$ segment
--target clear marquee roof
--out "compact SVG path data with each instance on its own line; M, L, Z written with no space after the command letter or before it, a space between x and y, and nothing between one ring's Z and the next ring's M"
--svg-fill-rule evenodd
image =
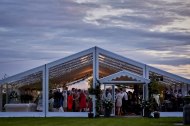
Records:
M24 86L31 84L37 84L42 83L43 77L47 74L49 78L49 83L53 85L56 84L62 85L66 85L72 82L77 82L81 80L83 80L93 75L93 67L94 59L95 57L98 62L99 74L99 79L124 70L128 71L135 74L143 77L147 75L143 74L148 74L149 75L147 79L151 78L151 76L155 75L162 78L160 81L167 84L190 84L190 80L164 71L144 64L135 61L122 56L116 54L98 47L94 47L64 58L36 68L30 70L7 78L3 80L0 80L0 84L4 84L6 83L17 86L21 87ZM126 79L128 78L126 77L122 77ZM143 71L147 71L148 72L143 72Z

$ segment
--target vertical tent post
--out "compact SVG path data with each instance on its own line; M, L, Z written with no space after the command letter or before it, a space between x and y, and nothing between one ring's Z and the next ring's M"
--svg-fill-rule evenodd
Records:
M99 55L97 49L97 47L94 47L93 56L93 88L96 88L97 80L99 80L99 68L98 55ZM96 114L96 97L93 97L93 111L95 117Z
M44 65L43 71L42 74L43 72L42 77L43 77L42 80L42 95L43 107L42 111L43 110L44 117L46 117L46 103L48 103L48 101L46 101L46 91L47 93L46 88L46 65Z
M47 117L47 113L50 111L48 111L49 109L49 70L46 64L45 66L45 117Z
M113 106L113 116L115 116L115 85L112 85L112 97L114 105Z
M2 112L3 100L2 92L4 90L2 89L3 87L1 84L0 86L0 112Z
M144 85L143 83L143 100L147 100L146 101L150 98L149 97L148 84L149 83L145 83ZM143 78L149 79L149 72L146 65L145 65L143 69ZM144 115L144 108L143 110L143 117Z
M149 98L148 94L149 95L148 87L148 83L147 83L143 85L143 100L148 100ZM146 65L145 66L143 69L143 78L149 79L149 72Z

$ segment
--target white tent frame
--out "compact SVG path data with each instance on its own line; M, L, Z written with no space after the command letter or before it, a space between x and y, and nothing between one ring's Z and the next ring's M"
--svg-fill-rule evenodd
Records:
M22 73L12 76L0 81L0 86L3 84L7 82L13 81L19 79L23 77L37 72L42 71L42 86L43 96L45 96L45 90L44 92L45 88L45 65L38 67ZM45 98L41 99L43 100L43 107L44 105L42 112L18 112L20 113L16 112L0 112L0 117L44 117L45 115ZM0 92L2 88L0 87Z
M30 117L41 116L45 117L54 116L77 117L87 117L89 113L85 112L66 112L62 113L58 112L49 112L48 109L48 105L49 77L49 68L72 60L88 54L92 54L93 56L93 64L92 62L93 68L93 86L95 89L96 83L96 79L100 81L99 74L99 68L101 63L100 62L99 56L103 54L104 55L112 58L116 60L128 63L140 69L142 69L142 75L138 75L138 77L137 77L135 73L132 73L132 76L143 79L142 78L146 79L144 80L146 83L148 79L149 81L149 74L150 72L154 72L163 76L169 77L170 78L178 82L185 84L190 84L190 80L164 71L150 66L130 59L116 54L98 47L94 47L75 54L61 59L44 65L30 70L7 78L3 80L0 80L0 85L2 85L6 83L7 82L16 80L24 76L34 73L38 71L42 71L43 73L43 106L44 104L43 112L23 112L25 113L18 112L20 113L14 112L0 112L0 117L15 117L32 116ZM161 113L161 116L182 116L182 113L173 112L167 112L164 114ZM144 99L148 99L148 84L143 84ZM95 109L95 97L93 97L93 113L96 114ZM124 71L125 73L130 74L129 72ZM186 87L183 88L186 89Z
M101 84L105 85L104 86L104 90L105 90L105 86L108 85L110 86L111 84L112 88L112 92L113 96L112 97L114 102L115 100L115 85L117 84L121 84L125 85L130 84L135 84L148 85L149 82L150 84L150 80L142 77L143 76L139 76L139 75L126 70L121 70L123 71L120 71L116 73L110 75L102 78L99 80ZM113 79L116 79L122 77L122 76L126 76L132 80L128 81L116 81ZM112 116L115 116L115 105L114 103L113 112ZM146 97L143 89L143 99L147 98ZM144 116L144 113L143 114Z
M143 77L131 72L126 70L123 70L118 72L105 77L101 78L99 81L104 84L109 84L122 83L137 84L147 84L151 81L149 79L143 78ZM114 81L112 80L120 77L122 76L126 76L133 79L135 81Z

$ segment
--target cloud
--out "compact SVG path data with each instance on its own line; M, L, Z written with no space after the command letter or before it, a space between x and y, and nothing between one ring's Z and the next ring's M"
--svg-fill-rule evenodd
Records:
M5 62L3 68L0 65L0 70L5 73L10 71L10 65L5 61L24 60L37 60L30 68L38 66L37 59L41 59L45 58L46 62L50 61L53 59L58 59L94 46L98 46L119 54L145 63L177 66L190 64L189 58L190 48L190 29L189 25L190 15L190 3L186 0L145 0L140 2L136 0L131 1L127 0L118 0L116 1L104 0L29 0L25 1L19 0L1 0L0 3L0 54L0 62ZM21 70L27 70L24 68L22 69L23 63L19 62L15 66Z
M188 78L190 79L190 65L189 64L185 65L171 66L173 65L166 65L154 64L150 64L150 65L161 69L167 71L171 73L177 74L183 77Z

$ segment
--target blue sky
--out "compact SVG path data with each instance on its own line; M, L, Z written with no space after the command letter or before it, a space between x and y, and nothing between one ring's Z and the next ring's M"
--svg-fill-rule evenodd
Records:
M0 0L0 78L2 78L5 73L10 76L55 60L95 46L97 46L124 56L165 70L190 79L190 0L145 0L141 1L135 0Z

